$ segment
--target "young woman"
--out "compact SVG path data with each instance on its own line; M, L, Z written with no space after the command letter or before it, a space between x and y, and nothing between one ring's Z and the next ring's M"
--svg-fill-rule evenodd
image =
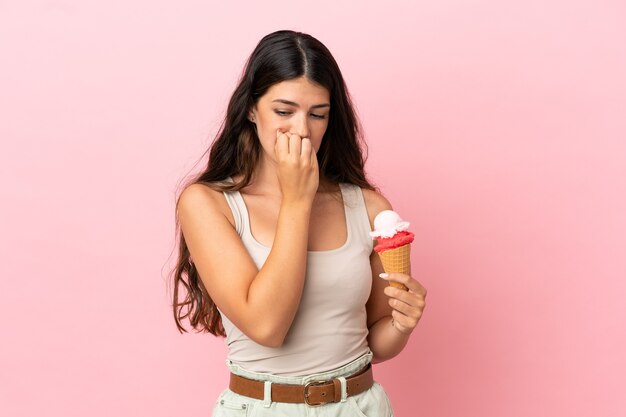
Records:
M393 207L365 177L361 130L338 65L326 47L311 35L282 29L262 38L245 65L244 73L229 103L224 123L210 150L208 168L183 189L177 203L177 224L181 229L179 262L174 272L174 314L178 328L185 332L180 320L188 317L193 327L225 338L230 351L225 363L230 371L230 383L215 402L212 416L394 416L384 388L373 379L371 364L388 360L402 351L421 316L427 290L409 275L396 273L381 280L382 266L369 235L378 212ZM388 286L389 280L405 283L409 291ZM178 300L178 285L184 285L187 294L183 303Z

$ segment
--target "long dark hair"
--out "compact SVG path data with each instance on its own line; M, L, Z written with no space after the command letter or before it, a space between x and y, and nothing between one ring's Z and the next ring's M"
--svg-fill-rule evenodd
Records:
M261 146L254 125L247 117L251 109L273 84L304 76L311 81L325 87L330 92L330 109L328 125L317 154L320 175L335 184L341 182L355 184L362 188L379 191L366 177L364 166L367 156L367 145L364 140L361 127L338 65L329 51L320 41L305 33L288 30L281 30L269 34L262 38L248 59L238 84L228 104L226 116L209 150L209 159L206 169L186 184L183 189L192 184L201 183L221 192L239 190L248 185L261 154ZM180 332L187 331L181 324L181 320L188 317L192 328L219 336L226 336L219 311L206 290L190 257L190 254L176 216L176 233L179 239L178 263L172 271L174 288L172 305L175 321ZM236 183L225 182L227 177L242 174L242 179ZM185 287L186 295L183 301L178 300L179 286ZM182 190L176 200L176 207ZM366 149L363 156L362 146Z

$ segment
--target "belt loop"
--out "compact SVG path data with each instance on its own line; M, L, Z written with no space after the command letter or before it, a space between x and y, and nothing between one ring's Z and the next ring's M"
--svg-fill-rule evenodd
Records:
M271 389L272 382L270 381L265 381L264 384L264 402L263 406L266 408L270 407L272 402Z
M346 378L344 377L338 377L336 378L340 381L341 387L341 401L342 403L347 401L347 387Z

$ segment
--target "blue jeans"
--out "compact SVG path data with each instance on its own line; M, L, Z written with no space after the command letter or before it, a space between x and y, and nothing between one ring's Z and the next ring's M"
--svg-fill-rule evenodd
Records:
M261 400L243 396L226 389L220 395L213 408L212 417L337 417L394 417L390 401L383 387L376 381L370 389L357 395L347 397L345 389L345 377L353 374L364 368L372 359L373 354L369 352L339 368L321 373L295 377L275 375L248 371L226 359L226 363L231 372L244 377L262 381L266 381L265 399ZM329 380L335 378L340 379L343 393L341 402L325 404L314 408L304 403L284 403L271 401L271 383L296 384L305 385L309 381Z

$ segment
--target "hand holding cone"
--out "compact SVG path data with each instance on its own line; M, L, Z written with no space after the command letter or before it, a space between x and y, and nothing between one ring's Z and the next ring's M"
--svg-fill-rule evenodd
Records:
M414 234L405 230L409 227L409 222L403 221L398 214L391 210L382 210L376 217L374 221L375 230L369 233L371 237L377 239L377 244L373 249L378 253L383 265L385 272L398 272L410 275L410 255L411 243L414 239ZM400 288L408 291L408 288L402 284L390 280L389 284L394 287Z

